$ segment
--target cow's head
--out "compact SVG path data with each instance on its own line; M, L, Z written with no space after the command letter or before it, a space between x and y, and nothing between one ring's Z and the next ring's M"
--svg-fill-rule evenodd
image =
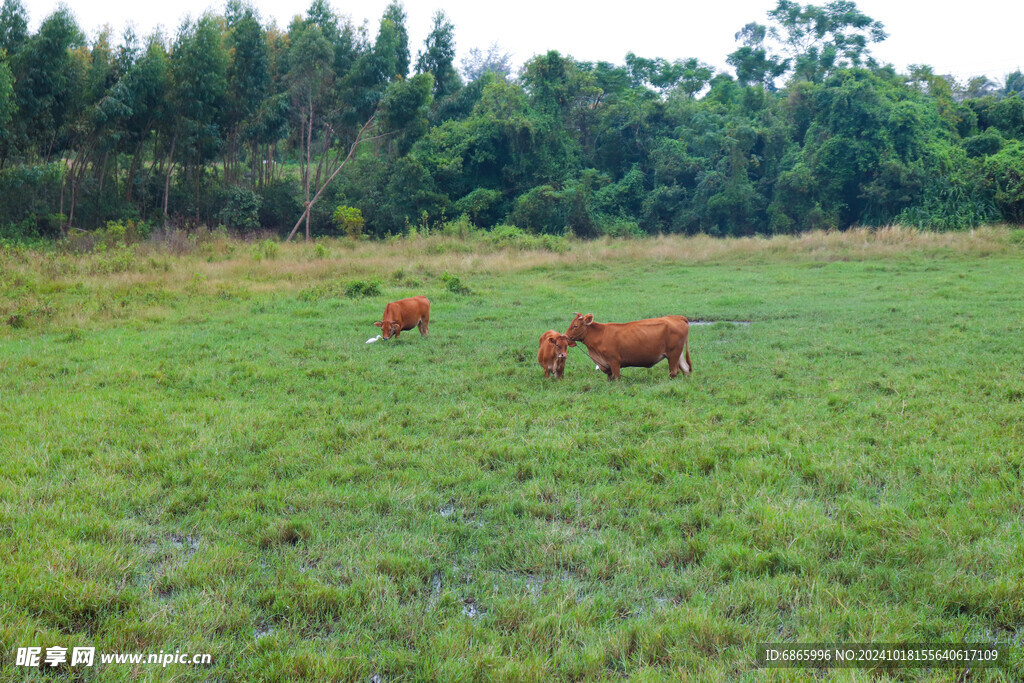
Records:
M582 340L586 333L587 327L593 323L593 315L588 313L585 317L581 313L576 313L574 318L565 334L568 339L573 342Z
M384 320L373 323L382 330L382 337L384 340L388 340L393 336L397 336L402 326L396 321Z
M567 356L567 349L571 346L576 346L576 342L571 340L565 335L559 335L556 337L548 337L547 341L556 347L556 358L560 360L565 360Z

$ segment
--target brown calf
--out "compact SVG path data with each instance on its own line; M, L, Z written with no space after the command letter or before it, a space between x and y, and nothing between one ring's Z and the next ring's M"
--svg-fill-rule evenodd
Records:
M567 348L577 344L570 340L564 335L560 334L554 330L549 330L540 337L538 356L538 362L544 370L545 379L553 374L556 379L562 379L564 372L564 368L567 355Z

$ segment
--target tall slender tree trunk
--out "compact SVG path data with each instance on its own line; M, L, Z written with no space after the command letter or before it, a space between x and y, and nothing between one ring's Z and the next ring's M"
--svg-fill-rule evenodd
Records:
M102 198L103 188L107 174L107 170L109 159L109 150L104 152L104 154L100 169L99 180L97 192L99 197Z
M168 222L168 211L169 189L170 178L173 167L173 156L175 149L177 137L177 131L172 139L172 143L169 154L165 178L165 191L163 203L164 226L166 229Z
M143 139L140 140L137 146L129 169L127 178L126 203L131 203L134 183L134 179L143 146Z
M196 167L195 178L195 185L196 217L196 227L198 228L200 224L200 182L203 165L199 162Z
M73 226L77 195L77 188L83 175L88 163L88 153L84 151L81 154L77 155L74 164L71 169L70 176L71 190L69 214L67 221L68 228Z
M310 240L310 213L309 209L310 201L310 187L312 135L314 120L314 115L311 94L309 100L309 115L306 146L306 172L305 187L306 207L305 238L307 242Z

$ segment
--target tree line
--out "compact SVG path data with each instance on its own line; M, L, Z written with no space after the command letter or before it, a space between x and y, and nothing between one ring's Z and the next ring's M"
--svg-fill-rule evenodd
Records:
M714 235L768 234L898 223L937 229L960 229L986 222L1024 223L1024 75L1015 71L998 84L982 76L964 84L920 64L903 73L872 58L871 46L887 38L883 25L846 0L816 6L781 0L765 19L737 28L737 49L726 58L734 73L720 72L697 58L670 60L626 54L623 64L579 61L554 51L531 58L514 77L506 53L475 50L456 69L455 28L442 10L435 14L431 32L413 57L401 4L389 4L374 31L336 14L325 0L316 0L283 30L241 0L229 0L224 12L184 21L173 36L124 34L117 42L106 28L89 42L67 8L57 9L31 34L22 0L4 0L0 12L0 237L53 237L118 221L180 226L223 224L233 229L333 234L339 229L331 217L357 211L360 229L374 236L401 234L463 216L482 228L508 224L539 233L593 236L702 232Z

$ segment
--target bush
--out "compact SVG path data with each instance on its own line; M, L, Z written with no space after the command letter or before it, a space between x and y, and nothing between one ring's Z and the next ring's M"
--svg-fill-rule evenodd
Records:
M483 188L478 188L456 201L453 208L455 213L466 215L472 222L485 225L493 225L501 205L502 195L500 191Z
M352 207L344 205L340 205L335 210L333 214L333 219L336 226L350 238L358 240L361 236L365 221L359 208Z
M550 185L541 185L533 188L517 198L510 218L516 225L524 225L535 231L553 233L561 230L566 224L569 206L563 199L562 194L558 192Z
M983 133L967 138L963 142L963 146L969 157L976 157L993 155L999 152L1003 145L1003 138L995 129L990 129Z
M351 298L356 298L370 296L375 296L381 294L381 281L377 279L371 280L355 280L346 284L345 289L345 295Z
M247 188L235 186L229 190L226 203L217 216L228 227L243 231L250 231L260 227L260 216L259 212L262 201L261 197L251 190Z
M442 274L441 279L445 284L448 290L453 293L467 295L472 293L469 287L462 283L459 277L446 271Z
M1016 140L1009 142L996 154L986 159L985 170L987 177L991 178L994 186L993 199L1004 220L1017 224L1024 223L1024 143Z
M552 235L532 235L515 226L503 224L497 226L485 235L485 240L496 247L503 248L510 248L520 250L541 250L562 253L568 251L570 245L567 237Z
M444 236L466 239L478 235L480 231L467 214L463 213L458 218L446 222L442 225L441 232Z
M503 247L522 247L529 237L525 231L513 225L501 224L493 228L488 235L488 240L496 246Z
M628 220L612 218L601 224L600 228L603 234L613 237L626 238L640 238L646 235L637 222Z
M104 228L91 231L71 229L63 246L68 250L76 253L101 252L119 247L123 247L141 242L149 237L151 230L150 225L144 222L128 221L109 221Z
M258 217L260 226L264 228L279 231L289 231L302 213L302 203L299 198L302 190L296 180L283 180L268 184L263 188Z
M271 239L266 239L255 244L252 249L251 254L253 259L257 261L264 259L275 259L279 250L279 245Z
M66 218L55 212L60 205L60 196L64 178L62 163L55 162L44 165L11 165L0 170L0 236L9 238L58 237Z

